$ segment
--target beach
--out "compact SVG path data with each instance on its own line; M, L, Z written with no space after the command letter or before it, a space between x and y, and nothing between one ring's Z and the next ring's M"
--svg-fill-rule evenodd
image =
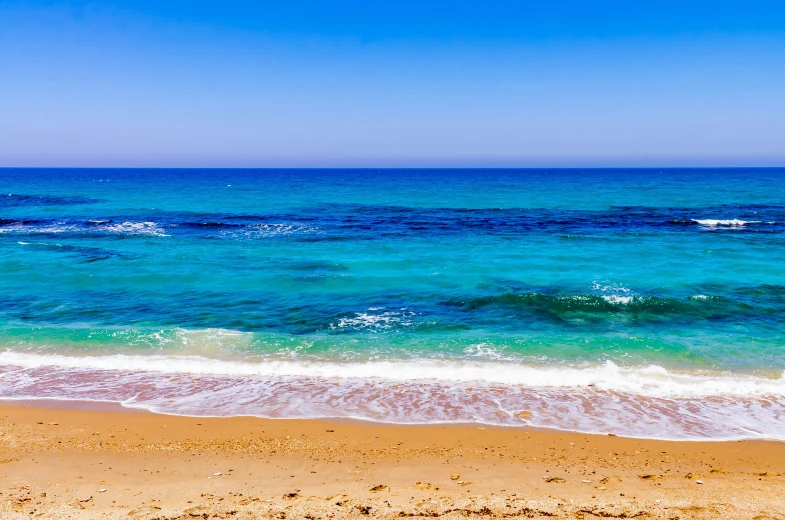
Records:
M0 517L85 519L294 518L748 518L785 520L785 292L782 247L785 234L784 169L706 168L569 170L353 169L55 169L0 169L0 454Z
M171 416L128 410L112 404L39 401L5 401L0 407L0 517L5 518L121 518L144 519L217 518L389 518L416 517L469 518L740 518L779 519L785 516L785 443L764 441L699 442L643 440L610 435L587 435L567 432L460 425L405 426L311 420L269 420L250 417L216 418Z

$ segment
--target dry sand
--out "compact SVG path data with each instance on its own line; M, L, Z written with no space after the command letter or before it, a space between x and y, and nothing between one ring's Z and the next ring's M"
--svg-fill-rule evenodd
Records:
M265 420L253 418L190 418L112 410L80 410L19 402L0 405L0 518L121 518L125 519L268 518L284 519L437 517L442 518L710 518L785 519L785 442L664 442L607 436L466 426L386 426L306 420Z

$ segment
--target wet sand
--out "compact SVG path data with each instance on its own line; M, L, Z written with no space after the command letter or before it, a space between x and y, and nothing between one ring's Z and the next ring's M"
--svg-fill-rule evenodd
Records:
M0 403L0 518L120 518L124 519L265 518L285 519L430 517L435 518L708 518L785 519L785 443L760 441L706 442L673 442L631 439L610 436L469 426L390 426L307 420L266 420L254 418L190 418L131 412L109 405L95 405L89 410L37 402Z

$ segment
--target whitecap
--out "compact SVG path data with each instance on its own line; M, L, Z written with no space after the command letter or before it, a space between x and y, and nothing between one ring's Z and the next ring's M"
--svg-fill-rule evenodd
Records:
M394 311L388 311L380 313L372 313L378 308L369 308L367 312L357 312L352 316L340 318L337 323L329 325L331 329L339 329L343 328L356 329L367 329L384 330L402 327L406 327L414 325L410 318L416 315L414 312L402 310L402 312Z
M600 293L600 297L607 302L616 305L625 305L634 301L635 297L630 289L621 285L608 283L606 284L594 281L591 286L591 290Z
M134 235L167 236L159 226L154 222L147 221L139 222L126 221L118 224L102 225L99 229L113 233Z
M739 219L693 219L693 221L704 226L711 227L741 227L745 226L749 224L754 224L762 222L760 221L747 221Z

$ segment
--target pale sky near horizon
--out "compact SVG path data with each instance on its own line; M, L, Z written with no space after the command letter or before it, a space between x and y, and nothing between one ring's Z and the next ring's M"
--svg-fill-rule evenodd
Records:
M612 1L496 2L444 1L350 2L152 1L0 1L0 166L359 167L671 166L785 166L785 2L739 1L630 2Z

